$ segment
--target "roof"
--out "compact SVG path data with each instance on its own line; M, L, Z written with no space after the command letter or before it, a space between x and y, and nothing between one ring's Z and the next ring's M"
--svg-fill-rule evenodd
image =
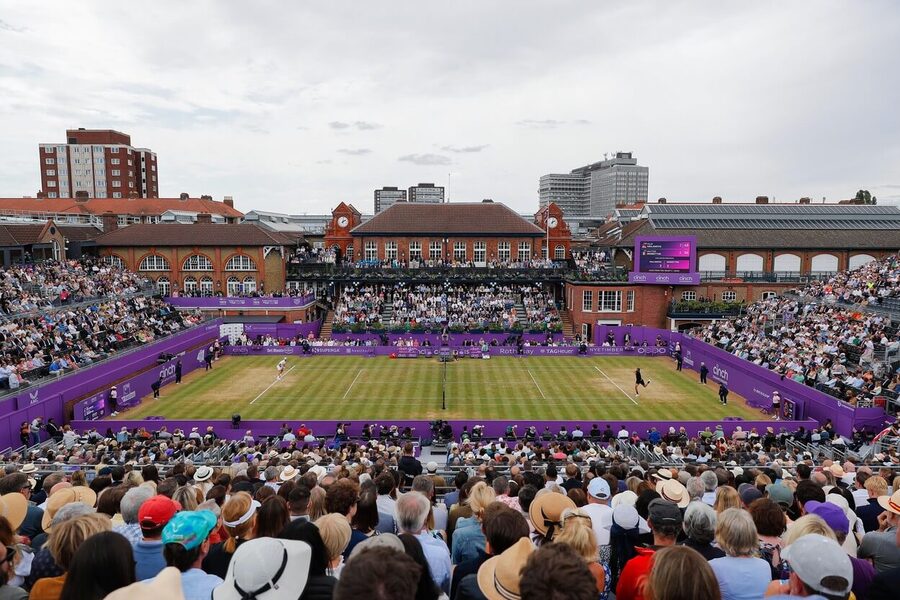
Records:
M777 228L756 229L670 228L656 228L652 220L643 220L630 223L624 226L622 236L616 246L621 247L633 248L636 236L695 236L698 249L796 249L867 250L882 249L894 251L900 249L900 227L890 230L858 229L813 229L799 233Z
M172 246L281 246L292 245L297 242L297 237L282 233L271 231L254 224L230 224L196 223L190 224L163 223L159 224L134 224L105 233L95 239L97 246L114 247Z
M46 226L46 222L39 224L0 224L0 247L31 245L37 242Z
M56 225L65 239L75 242L81 242L93 240L101 234L102 230L97 227L89 225L76 225L64 224L66 225Z
M900 230L900 209L894 206L790 204L657 204L645 206L643 215L649 217L655 229L742 229L755 230L764 229L797 230Z
M473 235L543 236L545 232L534 224L521 216L504 204L491 202L455 203L413 203L407 202L394 204L371 219L351 230L353 235Z
M228 217L241 218L243 214L225 203L201 198L190 198L183 200L179 198L90 198L86 199L64 198L0 198L0 211L34 212L87 214L101 216L108 211L118 215L159 215L168 210L189 211L187 212L218 214Z

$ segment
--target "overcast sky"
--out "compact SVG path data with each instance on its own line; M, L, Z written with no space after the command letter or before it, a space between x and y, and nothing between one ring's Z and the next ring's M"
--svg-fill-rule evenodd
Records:
M883 201L900 202L900 1L633 2L621 7L593 1L315 2L155 1L137 4L88 1L28 2L0 0L0 196L34 195L40 186L37 143L64 141L66 127L113 128L132 134L133 145L152 148L158 155L161 195L234 195L237 208L306 213L325 212L343 200L371 213L373 190L384 185L407 187L420 181L446 184L451 172L451 201L495 199L524 212L536 210L539 175L567 171L617 151L632 151L650 170L650 200L665 196L671 201L750 200L760 194L784 202L804 196L835 201L866 187Z

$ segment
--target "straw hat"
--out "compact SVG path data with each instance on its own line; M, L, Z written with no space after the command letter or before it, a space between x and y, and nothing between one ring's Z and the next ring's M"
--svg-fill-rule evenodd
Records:
M561 519L564 509L575 509L576 505L568 496L553 492L548 492L536 496L529 508L529 515L536 532L543 536L552 539L561 527Z
M477 571L477 581L479 588L488 600L509 600L521 597L520 580L522 570L534 549L533 545L528 538L520 538L516 543L501 554L485 561ZM555 495L568 499L567 497L555 493L547 495Z
M638 498L634 492L630 490L626 490L613 496L611 503L611 507L615 509L617 506L623 505L634 506Z
M26 516L28 507L28 502L24 495L17 492L14 492L3 495L0 499L0 515L4 516L9 521L14 533L22 524Z
M657 483L656 490L660 495L661 498L667 501L678 505L679 508L684 508L690 503L690 498L685 486L681 484L678 480L670 479L668 480L662 480Z
M900 489L889 496L886 495L878 497L878 502L883 509L896 515L900 515Z
M299 470L289 464L280 474L279 478L283 481L289 481L295 478L299 474Z
M52 520L60 508L68 504L79 502L91 507L95 506L97 500L97 496L95 492L86 486L73 486L75 487L64 488L59 490L48 498L42 521L42 529L46 532L50 532L52 525Z
M198 467L193 476L194 481L199 483L207 481L211 478L214 472L212 468L208 466L205 465Z
M181 574L176 567L166 567L155 577L145 581L140 581L114 591L107 596L107 600L157 600L162 597L171 600L184 600L184 596L181 581Z

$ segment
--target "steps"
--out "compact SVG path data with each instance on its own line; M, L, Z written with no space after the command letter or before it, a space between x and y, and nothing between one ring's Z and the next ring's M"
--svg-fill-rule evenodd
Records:
M334 317L334 311L330 309L327 313L319 332L319 338L326 341L331 339L332 329L332 325Z
M571 315L568 309L560 309L559 312L562 324L562 329L565 339L573 339L575 335L575 329Z
M527 320L525 308L522 300L521 295L516 295L515 303L514 305L516 312L518 322L524 329L527 325Z

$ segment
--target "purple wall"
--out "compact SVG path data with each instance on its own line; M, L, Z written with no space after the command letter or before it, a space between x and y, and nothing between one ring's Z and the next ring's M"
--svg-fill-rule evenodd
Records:
M299 335L305 338L311 333L317 337L321 326L321 321L316 321L307 323L279 323L275 324L253 323L244 324L244 331L251 340L258 335L271 335L277 338L289 339Z
M183 308L224 309L291 309L305 306L315 301L315 296L311 294L298 297L168 297L164 300L173 306Z
M224 354L237 355L293 355L297 356L336 355L388 356L394 354L405 356L416 352L420 356L432 356L440 351L441 347L350 346L312 346L309 354L304 354L301 346L229 346L224 349ZM670 351L666 348L657 348L589 347L586 356L614 355L643 356L666 356ZM534 346L523 348L524 356L578 356L579 348L571 346ZM489 348L489 355L494 356L515 356L518 351L515 347L498 346ZM481 356L481 350L477 347L452 347L455 352Z
M477 343L482 340L489 342L496 341L501 344L516 333L499 333L465 334L455 333L457 334L449 334L449 345L454 346L461 346L467 341ZM439 346L441 341L441 334L415 333L401 334L387 333L388 338L392 344L397 341L410 339L419 340L420 343L427 339L434 346ZM380 343L380 335L370 333L365 334L355 333L334 333L331 338L338 341L353 340L372 340ZM522 333L523 340L539 343L546 341L546 334L540 333ZM552 339L556 342L564 342L564 335L560 333L555 333Z

